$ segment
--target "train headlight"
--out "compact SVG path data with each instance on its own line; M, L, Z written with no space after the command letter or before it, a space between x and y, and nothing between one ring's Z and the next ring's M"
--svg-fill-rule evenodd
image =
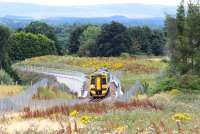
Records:
M90 85L90 89L95 89L95 86L94 85Z

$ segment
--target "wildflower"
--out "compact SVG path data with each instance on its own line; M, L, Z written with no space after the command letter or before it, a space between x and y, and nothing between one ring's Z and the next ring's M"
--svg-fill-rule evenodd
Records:
M175 113L172 117L173 120L178 121L189 121L193 118L188 114L184 113Z
M126 126L120 126L116 128L116 131L122 133L120 132L124 132L126 130Z
M78 116L78 112L76 110L70 113L71 118L72 117L77 117Z
M80 120L83 124L87 124L90 123L92 118L89 116L85 115L81 117Z

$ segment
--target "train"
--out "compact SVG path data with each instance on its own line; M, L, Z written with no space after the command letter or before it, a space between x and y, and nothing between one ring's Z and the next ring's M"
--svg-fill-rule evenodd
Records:
M121 90L121 86L119 80L110 73L107 69L103 68L99 69L90 75L90 82L89 91L90 97L95 98L101 98L106 97L112 95L117 96L123 94Z

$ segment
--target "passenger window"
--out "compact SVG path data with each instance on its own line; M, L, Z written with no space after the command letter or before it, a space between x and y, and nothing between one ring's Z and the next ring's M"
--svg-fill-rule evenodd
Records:
M91 84L95 85L96 81L95 82L95 77L92 77L91 80Z
M101 83L102 84L106 84L106 78L102 78Z

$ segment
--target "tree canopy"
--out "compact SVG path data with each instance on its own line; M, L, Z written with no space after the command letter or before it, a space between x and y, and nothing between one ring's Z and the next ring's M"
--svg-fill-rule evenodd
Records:
M102 26L102 31L100 35L97 40L97 43L95 47L95 56L103 56L107 57L112 56L120 56L121 53L125 52L129 52L129 51L131 47L131 40L129 36L128 36L126 32L127 28L123 25L119 23L115 22L110 23L112 24L106 24Z
M25 60L23 59L30 58L36 56L48 55L52 54L56 54L56 50L55 46L54 41L53 41L49 39L45 36L40 34L36 35L31 33L18 32L20 33L15 33L10 36L9 41L9 54L10 58L14 61L19 60Z
M80 45L79 50L78 52L80 56L91 56L95 53L93 52L95 48L94 48L96 44L97 37L100 35L101 31L101 27L97 26L88 26L83 32L81 35L79 41L80 39Z
M59 44L56 36L55 31L53 27L43 22L38 21L34 21L32 22L24 28L24 31L28 33L39 34L41 34L47 36L47 37L55 42L56 50L57 48L57 53L61 55L63 54L62 48Z

